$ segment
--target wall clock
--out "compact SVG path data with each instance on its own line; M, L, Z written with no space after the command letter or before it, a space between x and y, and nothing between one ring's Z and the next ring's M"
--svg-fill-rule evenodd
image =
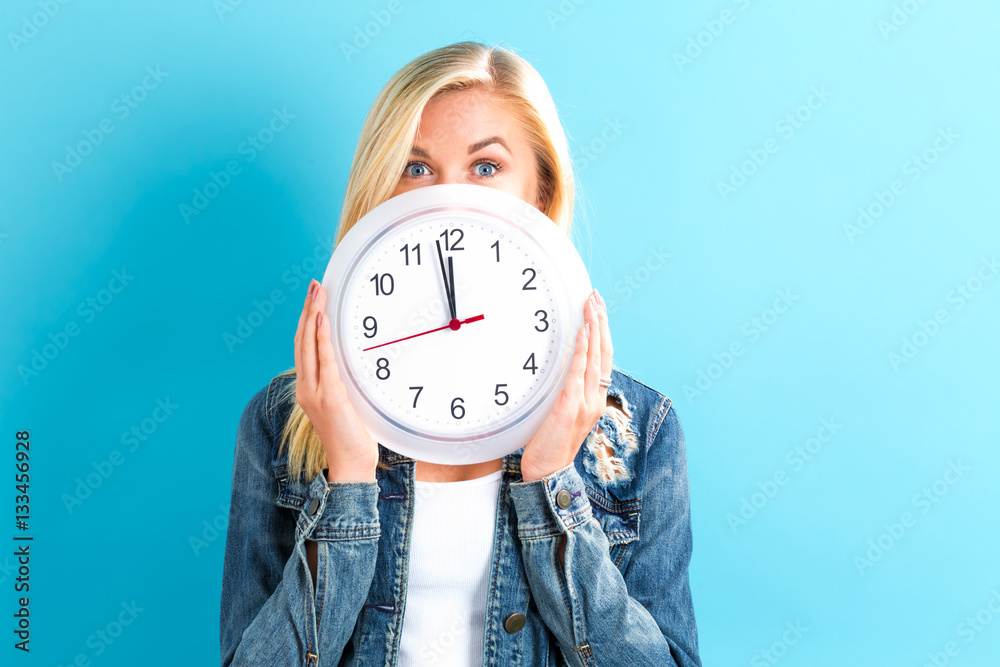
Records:
M565 382L577 332L583 323L583 306L592 288L587 271L572 243L551 219L520 198L482 185L444 184L417 188L387 200L361 218L336 247L323 278L336 362L352 403L371 435L387 449L426 462L459 465L497 459L527 444L550 411Z

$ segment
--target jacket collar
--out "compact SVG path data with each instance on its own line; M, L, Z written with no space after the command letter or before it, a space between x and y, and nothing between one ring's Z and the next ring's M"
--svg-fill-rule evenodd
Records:
M379 459L382 464L392 467L402 465L415 464L415 459L398 453L391 450L379 443ZM501 469L506 472L520 474L520 463L524 448L523 446L513 452L502 457L502 465Z

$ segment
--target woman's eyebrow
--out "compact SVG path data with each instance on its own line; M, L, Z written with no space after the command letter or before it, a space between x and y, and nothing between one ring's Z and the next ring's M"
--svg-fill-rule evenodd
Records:
M512 155L512 151L500 136L492 136L477 142L471 145L468 150L468 154L472 154L491 144L496 143L501 145L506 149L508 153ZM414 145L411 149L411 154L429 159L429 154L423 149Z
M470 155L493 143L497 143L503 146L509 154L513 154L510 149L500 136L492 136L470 145L468 152Z

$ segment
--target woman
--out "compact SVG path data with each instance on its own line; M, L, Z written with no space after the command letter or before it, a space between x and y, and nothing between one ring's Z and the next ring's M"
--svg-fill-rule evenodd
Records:
M315 279L310 285L295 337L295 365L252 396L242 415L237 436L222 591L221 646L222 665L623 665L701 665L687 570L692 547L683 431L669 399L614 367L605 303L595 291L586 302L568 377L558 401L532 440L508 456L468 466L433 464L399 455L374 442L348 401L333 356L325 292ZM407 64L383 87L365 121L346 190L338 241L355 222L382 201L411 189L439 183L472 183L505 191L533 204L568 233L573 210L573 179L567 142L549 92L535 69L509 50L464 41L429 52Z

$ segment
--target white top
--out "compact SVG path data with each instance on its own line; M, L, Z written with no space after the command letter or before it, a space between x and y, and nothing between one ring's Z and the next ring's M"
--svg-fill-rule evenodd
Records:
M431 482L416 480L413 527L411 532L406 596L400 644L399 664L409 666L464 667L482 666L484 622L494 535L495 511L502 469L478 478L455 482Z

